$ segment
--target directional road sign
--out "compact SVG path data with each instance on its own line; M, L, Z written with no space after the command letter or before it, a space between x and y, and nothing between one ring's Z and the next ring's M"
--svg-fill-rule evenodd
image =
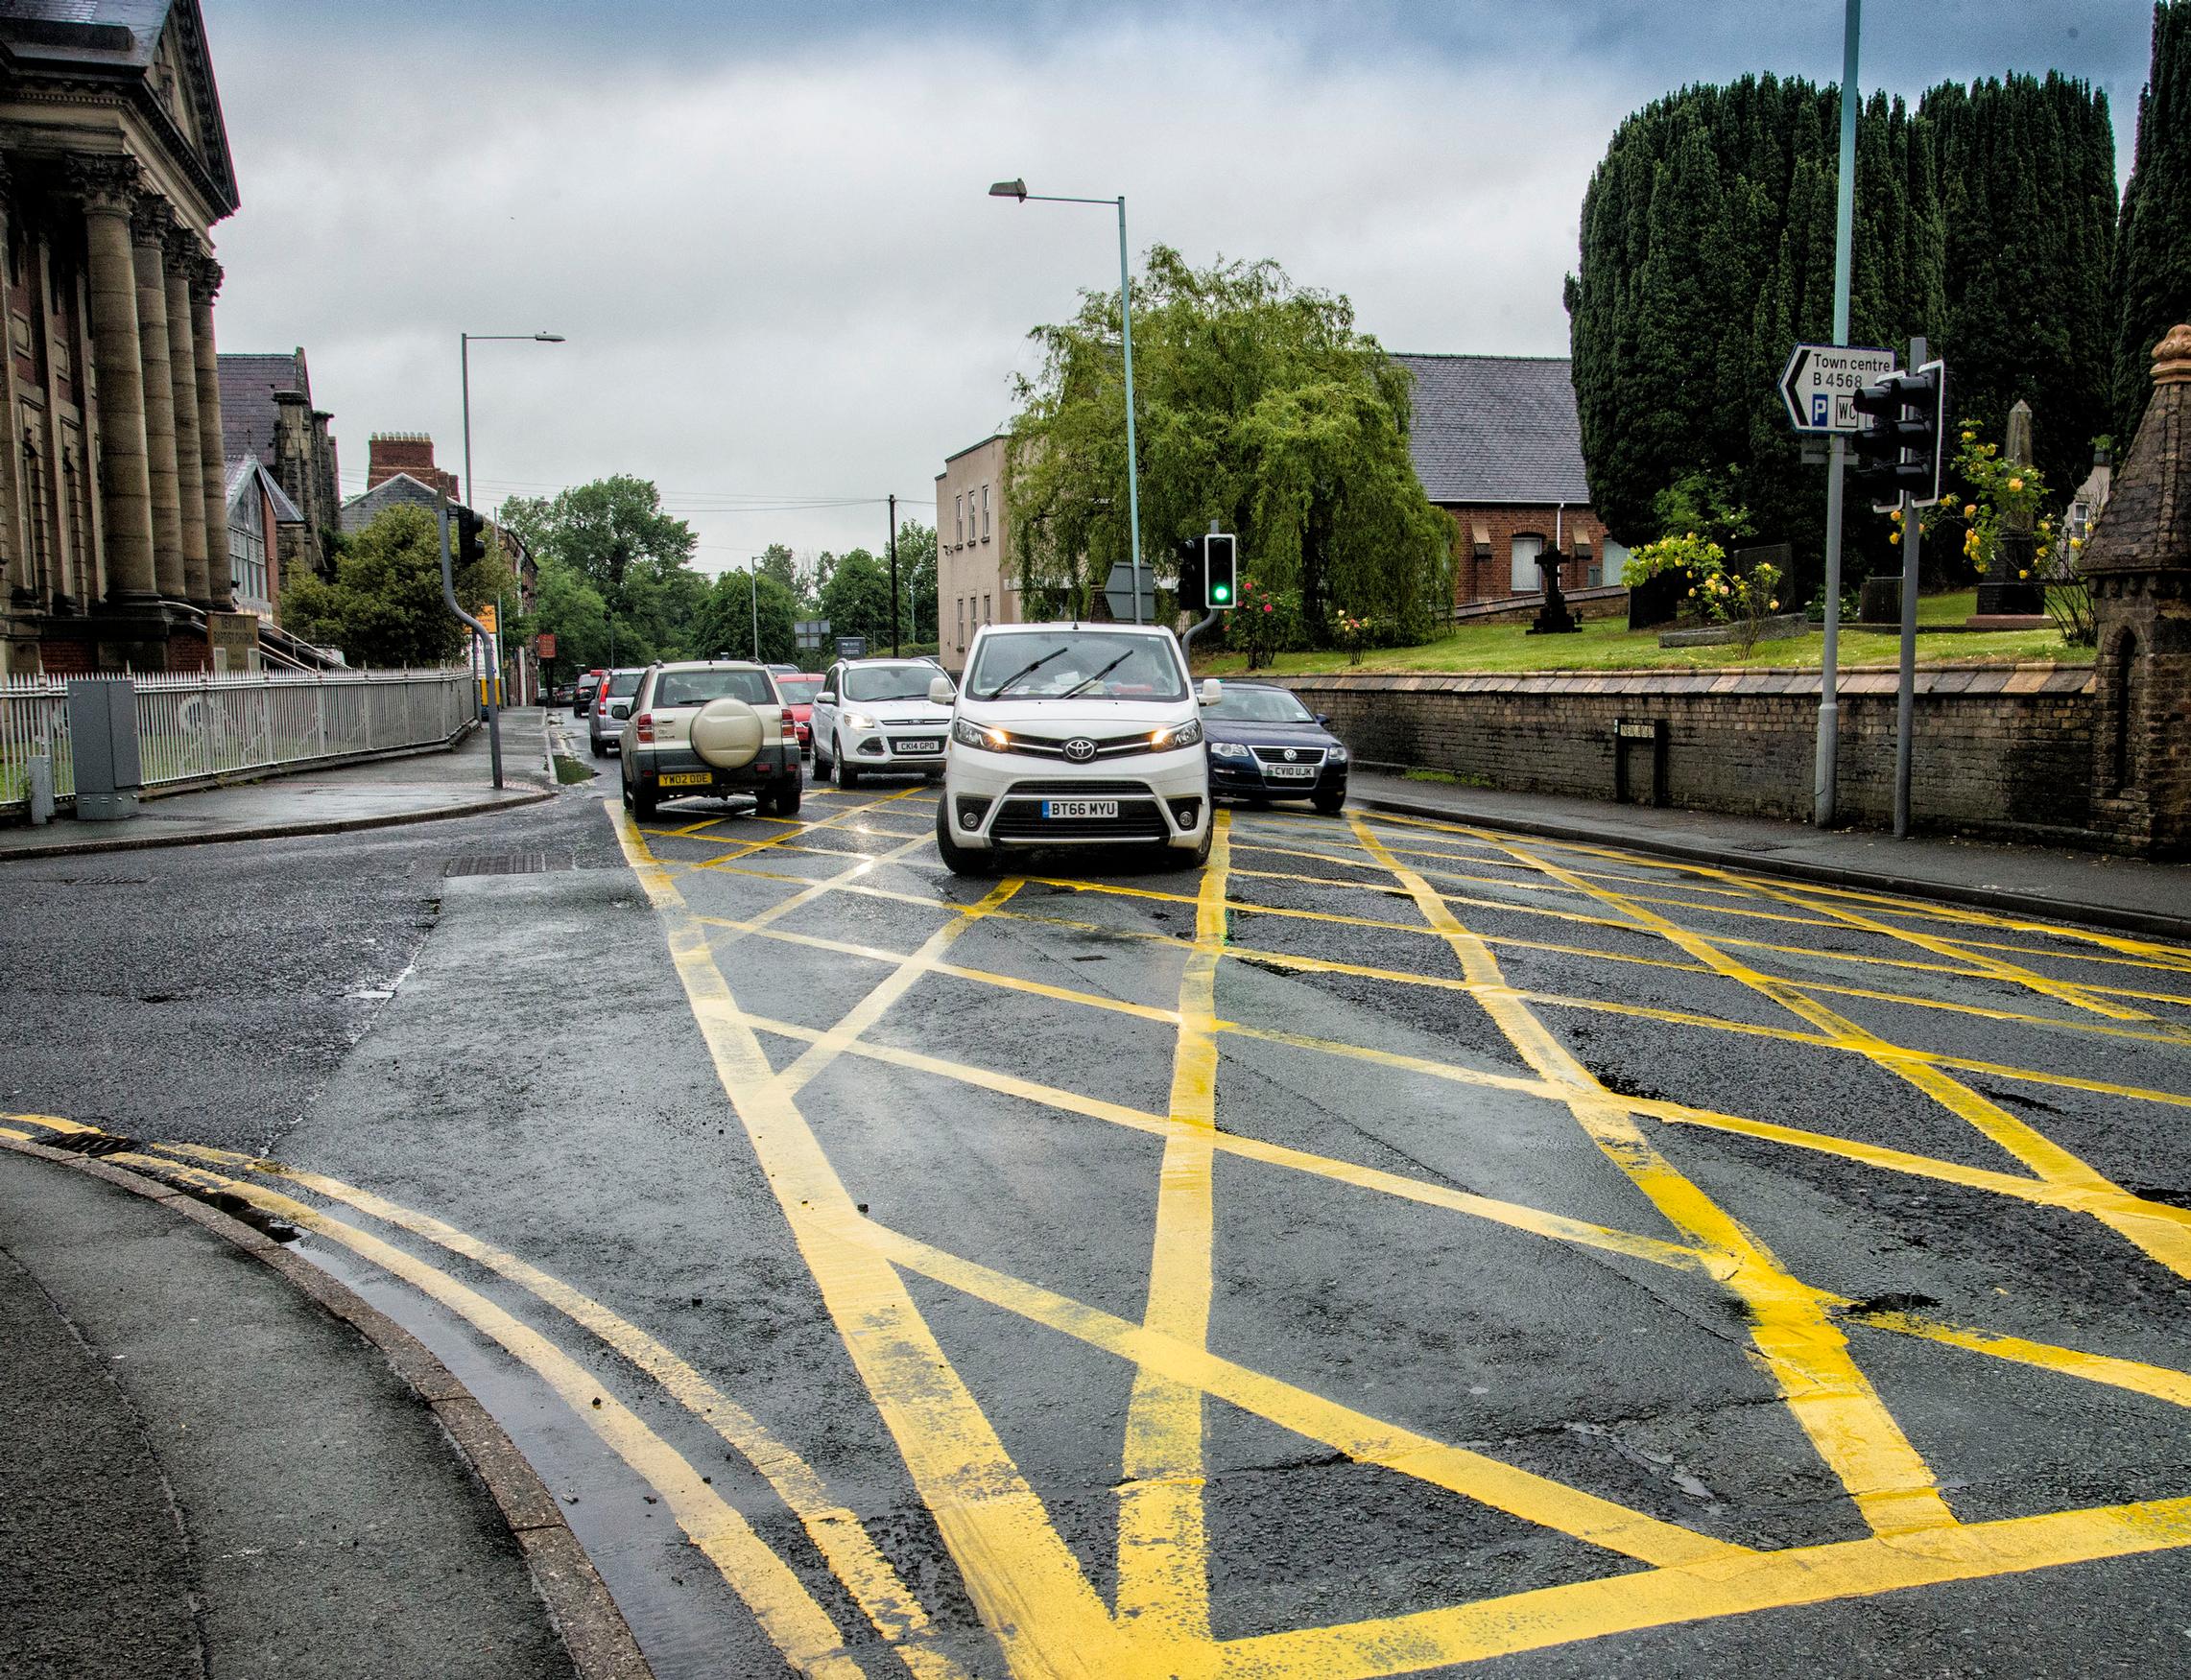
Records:
M1134 569L1129 561L1114 562L1107 580L1105 596L1114 621L1122 623L1137 622L1134 607ZM1144 565L1141 571L1141 611L1138 617L1139 622L1154 622L1155 618L1155 577L1154 571Z
M1797 344L1789 361L1779 386L1796 430L1816 433L1854 433L1861 422L1849 400L1855 390L1896 371L1894 352L1885 349L1839 345Z

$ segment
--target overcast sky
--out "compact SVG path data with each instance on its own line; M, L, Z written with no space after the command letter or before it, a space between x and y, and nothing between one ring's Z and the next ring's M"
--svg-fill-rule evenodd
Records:
M1298 281L1347 294L1362 326L1393 350L1564 354L1560 278L1574 266L1580 195L1620 117L1671 87L1762 70L1838 81L1842 7L1831 0L1399 0L1031 4L986 0L855 5L818 0L203 0L244 208L215 233L227 274L217 323L225 350L307 349L317 404L334 413L346 495L362 489L370 432L430 431L443 465L462 471L458 333L563 332L567 344L484 343L473 352L473 451L482 506L621 471L651 477L700 533L702 569L732 567L774 539L806 550L882 545L887 493L928 522L941 461L1008 419L1012 374L1035 370L1028 328L1071 313L1079 287L1116 287L1116 224L1109 209L989 200L989 181L1023 175L1033 191L1126 197L1134 250L1163 240L1194 259L1274 256ZM2151 29L2147 0L1872 0L1860 82L1911 95L1942 79L2060 68L2108 91L2126 175Z

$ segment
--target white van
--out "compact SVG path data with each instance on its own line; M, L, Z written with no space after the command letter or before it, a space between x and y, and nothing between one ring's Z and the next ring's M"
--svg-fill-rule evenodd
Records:
M1212 830L1208 772L1197 696L1176 636L1161 627L1070 625L985 625L973 640L961 687L941 676L930 684L931 699L955 705L937 820L938 851L954 873L984 873L1000 848L1138 843L1179 851L1195 865L1207 859ZM1202 685L1201 703L1215 703L1222 691L1214 678Z

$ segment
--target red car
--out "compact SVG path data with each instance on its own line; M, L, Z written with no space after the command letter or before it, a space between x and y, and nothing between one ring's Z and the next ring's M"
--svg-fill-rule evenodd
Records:
M794 721L802 757L811 756L812 746L810 716L813 698L820 690L824 678L819 674L777 674L774 679L787 710Z

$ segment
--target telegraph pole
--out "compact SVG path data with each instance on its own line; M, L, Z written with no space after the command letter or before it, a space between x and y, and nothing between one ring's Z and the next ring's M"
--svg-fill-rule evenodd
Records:
M893 656L899 656L899 580L897 552L897 522L895 516L895 495L892 492L889 496L889 536L888 549L891 577L891 614Z

